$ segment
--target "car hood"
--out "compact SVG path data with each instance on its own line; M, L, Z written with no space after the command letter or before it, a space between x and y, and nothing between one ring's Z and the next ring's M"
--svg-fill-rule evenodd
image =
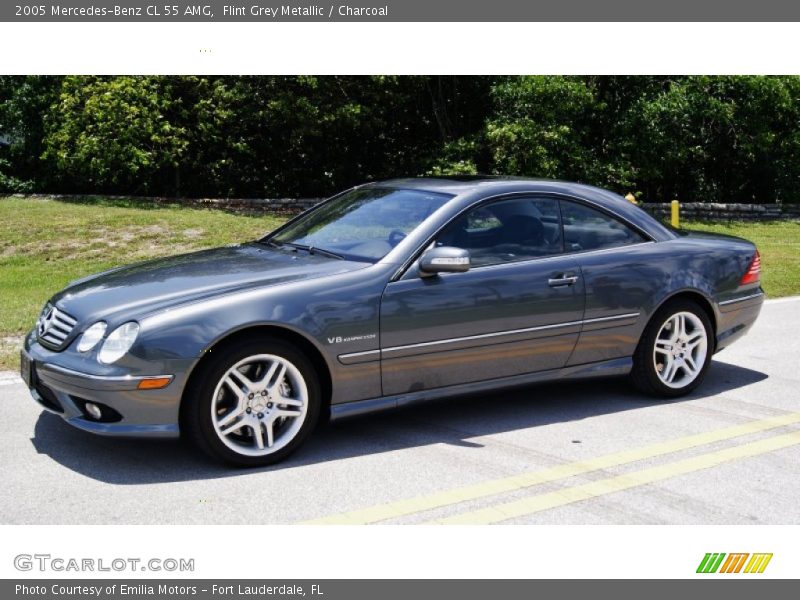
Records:
M277 249L254 243L202 251L143 262L114 269L74 281L52 299L53 303L80 321L101 319L115 313L122 313L127 318L136 318L143 314L181 304L230 292L303 280L346 272L369 266L369 263L355 262L335 259L320 255L310 255L306 252Z

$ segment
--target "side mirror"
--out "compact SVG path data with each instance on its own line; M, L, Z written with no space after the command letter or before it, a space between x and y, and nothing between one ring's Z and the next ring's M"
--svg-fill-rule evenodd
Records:
M441 247L436 247L426 251L421 257L419 261L419 265L420 275L424 277L434 275L438 273L450 273L465 272L470 269L471 264L469 251L461 248L443 246Z

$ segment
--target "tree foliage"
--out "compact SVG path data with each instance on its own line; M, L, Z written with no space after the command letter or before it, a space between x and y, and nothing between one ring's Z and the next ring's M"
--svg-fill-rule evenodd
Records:
M590 183L624 192L633 191L647 200L790 202L800 198L800 77L685 76L529 77L388 76L204 77L191 76L41 77L0 76L0 191L22 191L139 194L198 197L219 196L321 196L367 180L401 176L489 173L559 178Z

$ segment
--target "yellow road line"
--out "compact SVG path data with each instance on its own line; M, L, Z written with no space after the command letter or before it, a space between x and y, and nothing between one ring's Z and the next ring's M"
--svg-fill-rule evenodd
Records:
M759 455L800 444L800 430L791 433L776 436L753 442L642 470L560 490L541 494L433 521L430 523L447 524L489 524L529 515L554 508L626 490L717 466L730 461ZM760 567L760 561L752 566L753 572Z
M466 486L328 516L303 522L305 524L366 524L409 515L454 504L518 490L553 481L680 451L800 422L800 411L762 420L753 421L713 431L692 435L606 455L592 459L559 465L548 468Z

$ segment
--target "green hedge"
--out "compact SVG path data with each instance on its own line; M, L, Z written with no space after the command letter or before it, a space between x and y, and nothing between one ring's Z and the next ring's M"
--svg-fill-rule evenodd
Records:
M196 77L192 76L44 77L0 77L0 166L0 191L114 194L204 197L318 197L369 179L430 174L496 173L570 179L635 193L643 199L728 202L794 202L800 198L800 78L792 76L656 76L402 77Z

